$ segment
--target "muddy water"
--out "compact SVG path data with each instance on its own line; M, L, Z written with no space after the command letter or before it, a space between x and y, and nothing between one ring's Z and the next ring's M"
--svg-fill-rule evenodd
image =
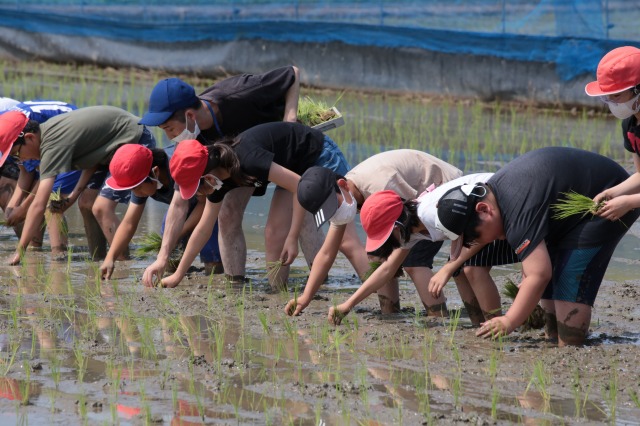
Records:
M637 275L640 226L635 224L617 249L596 302L588 345L582 348L558 348L544 340L539 330L519 332L499 343L477 339L464 311L450 319L426 319L412 283L401 281L403 314L382 316L374 296L363 302L339 329L328 326L325 318L328 307L345 299L360 283L343 257L338 259L326 285L301 317L289 318L281 312L291 294L271 294L266 283L262 234L270 197L252 199L243 222L249 246L247 286L232 286L217 277L205 278L198 260L190 276L176 289L145 289L138 281L150 258L119 262L112 282L100 282L95 275L96 263L88 261L79 214L72 208L69 219L73 248L69 262L53 262L47 252L29 252L24 266L0 266L0 424L66 424L368 424L559 424L640 423L640 313ZM414 100L374 97L343 98L348 125L332 132L353 164L382 149L414 147L445 157L467 171L490 170L525 147L549 141L549 128L557 140L590 143L593 151L606 151L629 167L623 151L606 141L619 131L616 121L538 114L512 124L470 105L441 107ZM466 134L495 135L497 131L513 133L514 146L484 150L480 148L459 149ZM167 207L150 201L139 233L156 230ZM8 258L17 241L9 229L0 228L0 256ZM304 285L306 266L301 258L295 263L290 288ZM518 278L517 266L496 269L498 285ZM452 285L444 290L451 308L460 308L460 300ZM450 139L428 127L449 128ZM446 246L435 262L440 266L445 260ZM580 134L590 135L588 141L576 137Z

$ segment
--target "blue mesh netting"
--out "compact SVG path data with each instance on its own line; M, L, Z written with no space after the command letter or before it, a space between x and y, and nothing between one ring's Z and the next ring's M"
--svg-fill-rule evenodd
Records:
M248 1L217 0L213 5L211 1L196 0L177 2L166 0L0 0L0 26L34 32L102 37L147 42L181 42L185 41L255 39L296 42L340 42L355 45L368 45L388 47L416 47L440 52L485 55L524 61L554 62L560 78L568 80L586 72L594 72L600 58L611 48L626 44L640 44L640 2L625 0L436 0L418 1L398 0L314 1L296 0L273 2L260 0Z

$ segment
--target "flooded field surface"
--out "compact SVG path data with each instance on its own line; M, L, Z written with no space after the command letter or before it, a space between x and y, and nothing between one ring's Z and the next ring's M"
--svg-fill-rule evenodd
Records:
M559 348L545 341L541 330L521 330L499 341L477 339L453 283L444 289L452 315L446 319L427 318L413 284L406 278L401 281L402 314L381 315L376 297L369 297L336 328L326 321L328 307L345 300L360 283L344 257L339 257L325 285L300 317L286 317L283 306L304 285L308 270L301 256L296 261L287 293L272 293L267 282L262 234L270 195L253 198L243 221L249 247L247 284L234 286L217 275L206 277L198 260L187 278L176 289L148 289L138 281L152 256L117 263L113 280L101 281L96 273L100 263L89 261L80 215L74 207L69 214L71 249L67 260L52 261L47 240L43 252L28 251L22 266L6 266L18 240L11 229L0 227L0 335L0 424L259 424L331 425L446 424L640 424L640 283L639 277L640 224L634 224L615 252L595 305L588 344L580 348ZM387 97L378 95L345 94L338 105L348 124L329 133L341 145L352 165L383 149L413 147L445 158L467 171L493 170L519 153L539 146L568 144L607 154L628 168L631 164L621 147L619 124L590 111L566 113L515 107ZM104 97L96 82L79 83L73 90L44 95L48 79L33 80L29 98L47 97L67 101L85 84L84 103ZM143 233L157 230L167 207L150 201L142 225L133 241L134 249ZM126 76L121 92L116 79L110 93L122 93L123 98L107 100L132 110L145 107L145 100L126 98L132 79ZM493 271L500 290L508 281L520 279L518 265ZM5 69L4 96L24 97L17 83ZM137 75L134 93L148 93L157 76ZM447 244L436 258L436 269L446 262ZM335 100L339 94L322 92L315 95Z

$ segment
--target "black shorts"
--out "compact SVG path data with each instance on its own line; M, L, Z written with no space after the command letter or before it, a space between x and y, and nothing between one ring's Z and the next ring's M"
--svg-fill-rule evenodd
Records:
M14 180L18 180L20 170L17 164L9 159L8 158L0 169L0 176L8 178Z
M432 270L433 266L433 262L434 258L439 251L443 244L443 241L434 242L425 240L420 240L411 249L407 257L402 264L403 267L426 267Z
M480 266L482 267L511 264L520 262L516 254L509 244L506 240L496 240L487 245L479 252L467 261L463 266Z

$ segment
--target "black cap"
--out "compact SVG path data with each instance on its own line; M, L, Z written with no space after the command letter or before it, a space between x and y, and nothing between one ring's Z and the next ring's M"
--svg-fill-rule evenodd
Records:
M483 197L478 197L474 192L476 185L465 184L453 188L447 191L439 200L437 204L436 228L443 232L449 239L456 240L463 232L474 210L475 200Z
M313 214L318 228L319 228L334 215L338 207L338 201L335 189L337 176L332 170L323 167L315 166L306 170L301 177L298 185L297 192L298 200L302 207Z

